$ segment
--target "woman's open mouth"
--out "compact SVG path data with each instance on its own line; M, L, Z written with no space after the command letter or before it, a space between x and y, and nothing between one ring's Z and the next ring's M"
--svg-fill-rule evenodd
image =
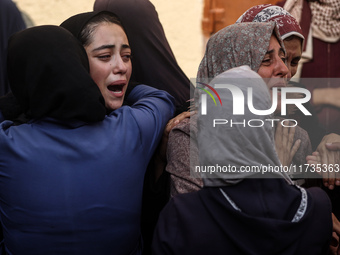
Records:
M108 91L109 90L114 93L117 94L119 94L123 92L123 89L124 85L109 85L108 87Z

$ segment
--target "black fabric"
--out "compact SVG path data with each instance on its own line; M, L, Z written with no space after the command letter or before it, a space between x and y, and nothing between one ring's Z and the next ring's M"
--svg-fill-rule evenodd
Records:
M13 1L9 0L1 0L0 3L0 96L6 95L10 90L7 75L6 61L7 59L7 50L8 40L12 34L25 28L26 26L20 12Z
M15 34L10 38L8 50L8 74L12 91L20 104L25 114L31 118L40 118L46 116L64 120L73 119L81 120L87 122L98 121L104 119L106 111L104 101L99 89L89 75L89 66L87 56L83 47L75 37L66 30L57 26L40 26L30 28Z
M10 92L4 96L0 97L0 110L5 120L12 120L18 117L22 112L21 106L20 105L16 98L14 96L12 92Z
M132 80L166 91L172 95L175 99L177 113L187 109L187 101L193 96L189 94L194 91L194 87L179 66L167 40L162 26L159 20L157 11L151 2L147 0L96 0L94 6L94 11L110 11L116 14L122 22L126 31L132 51L132 63L133 67L132 76Z
M243 212L236 211L217 188L204 188L200 191L176 196L171 201L164 209L160 216L153 242L153 254L157 255L176 254L238 254L279 255L306 254L313 255L327 254L332 231L331 206L326 194L320 188L312 188L308 190L308 206L304 217L298 222L291 221L299 206L301 199L301 193L297 188L290 186L281 179L246 179L237 185L222 187L223 190Z
M151 255L151 245L155 227L157 223L159 215L162 210L169 200L170 196L170 174L163 169L163 173L155 183L155 174L154 176L155 167L152 160L151 160L148 166L147 171L145 175L144 181L143 196L142 205L141 224L141 228L144 245L143 250L143 255Z
M66 20L59 25L69 31L79 40L81 39L80 36L82 31L85 26L90 20L98 15L98 14L105 13L109 14L111 16L115 16L119 21L119 19L114 13L105 11L97 11L93 12L87 12L78 14L71 17Z

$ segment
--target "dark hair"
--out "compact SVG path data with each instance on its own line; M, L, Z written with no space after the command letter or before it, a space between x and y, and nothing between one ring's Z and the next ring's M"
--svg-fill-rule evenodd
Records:
M126 32L119 19L117 16L111 13L106 12L102 12L92 18L83 28L81 32L80 31L79 39L84 47L89 45L92 41L92 37L93 33L98 26L102 23L106 22L107 23L112 23L120 26L123 30L126 35Z

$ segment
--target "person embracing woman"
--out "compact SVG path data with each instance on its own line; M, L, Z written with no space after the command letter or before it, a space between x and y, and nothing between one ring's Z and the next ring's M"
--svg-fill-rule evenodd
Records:
M162 136L165 125L174 112L173 98L167 93L147 86L141 85L134 89L127 98L131 106L121 106L123 96L129 80L129 57L124 61L117 59L118 72L108 76L106 82L96 84L90 75L90 64L85 50L81 43L66 29L56 26L39 26L27 29L12 36L8 48L8 71L12 91L21 106L27 120L24 124L16 125L11 121L5 121L0 124L0 178L0 206L1 220L4 236L1 246L3 254L142 254L142 245L140 227L140 214L142 198L143 180L147 165ZM117 25L110 35L115 34L104 45L116 45L114 49L121 53L128 49L128 41ZM98 61L107 61L107 54L99 55ZM107 114L107 105L116 109ZM107 94L100 90L106 85ZM99 46L95 51L106 50Z

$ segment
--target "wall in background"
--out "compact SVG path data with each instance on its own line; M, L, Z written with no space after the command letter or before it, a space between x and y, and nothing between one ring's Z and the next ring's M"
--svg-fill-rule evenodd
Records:
M171 46L177 61L189 78L194 78L203 55L203 37L201 27L203 8L203 0L173 0L169 1L161 0L150 0L155 6L169 42ZM42 0L14 0L20 10L24 12L32 21L34 25L44 25L46 24L59 25L62 21L75 14L92 10L93 6L94 0Z

